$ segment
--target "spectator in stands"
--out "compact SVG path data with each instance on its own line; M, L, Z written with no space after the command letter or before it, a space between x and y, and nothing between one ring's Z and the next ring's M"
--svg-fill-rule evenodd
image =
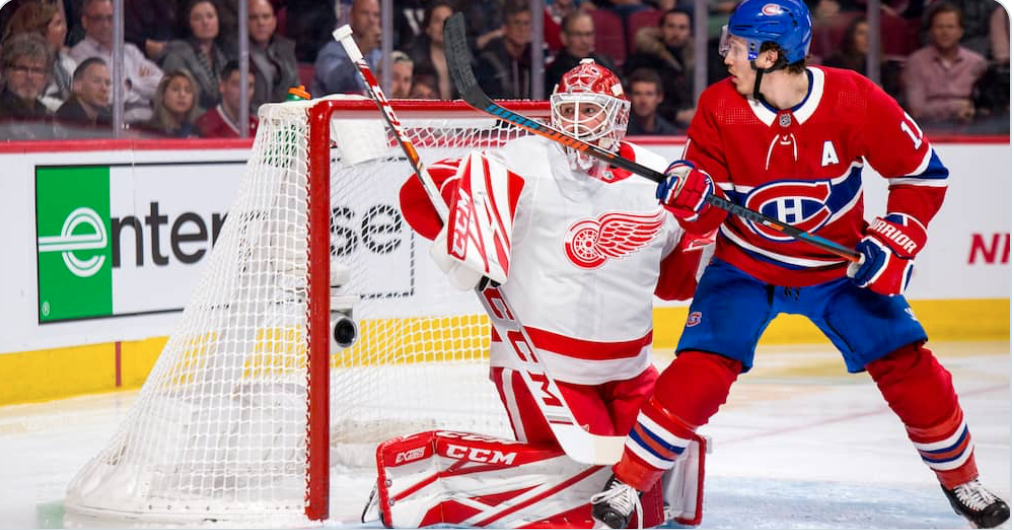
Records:
M351 61L340 43L331 39L318 53L315 65L315 74L310 91L315 98L330 94L361 93L365 90L357 69ZM380 48L381 31L380 22L380 9L378 0L353 0L349 17L354 40L371 68L376 68L382 56Z
M0 94L0 121L37 122L49 120L50 113L39 100L46 85L48 66L51 62L49 47L42 37L34 33L23 33L12 37L4 43L0 55L3 65L3 90ZM28 137L19 139L28 139L47 135L41 134L32 134L25 131ZM5 139L18 139L16 134L8 135L4 134Z
M564 73L578 65L581 59L588 58L593 58L597 64L602 65L616 73L616 69L613 62L608 58L594 53L595 34L594 21L586 10L575 10L565 16L562 22L562 28L561 39L565 48L559 52L545 70L545 87L547 95L551 94L553 89Z
M979 115L976 128L983 133L996 134L1009 134L1010 124L1009 116L1010 108L1010 44L1009 21L1006 11L1002 6L997 6L991 16L989 37L990 43L990 59L986 72L978 81L974 91L976 108Z
M296 40L296 55L299 62L311 64L315 63L319 51L327 44L333 40L331 33L337 26L337 4L339 0L285 0L286 20L284 35Z
M504 21L503 36L492 40L479 54L476 76L485 92L491 97L499 99L531 99L531 14L529 0L506 0L503 10Z
M409 97L410 99L433 100L440 100L439 93L438 82L435 74L431 72L417 72L414 76L412 86Z
M132 44L124 42L123 57L125 91L124 96L124 120L128 123L137 123L147 121L151 116L151 100L162 76L162 71L152 62L146 59L140 50ZM84 0L81 21L85 31L85 38L71 49L71 55L79 64L90 57L100 57L109 65L112 59L112 32L113 8L111 0Z
M1009 65L1010 59L1011 44L1010 35L1010 20L1004 7L999 5L994 10L990 17L990 25L989 34L991 53L991 57L996 64Z
M692 18L690 12L683 8L675 8L663 14L657 28L642 28L636 36L635 47L636 53L628 57L624 64L624 68L628 76L634 71L644 68L649 68L657 72L663 81L664 99L659 109L660 114L667 119L683 125L688 125L695 111L693 84L693 54Z
M466 22L466 33L469 46L474 56L483 50L494 39L502 38L504 34L503 0L456 0L451 9L455 12L462 12Z
M617 14L626 22L627 18L633 13L644 10L649 9L649 6L645 5L641 0L609 0L603 4L603 5Z
M22 5L13 16L5 31L4 42L14 35L24 33L35 33L41 35L49 46L53 62L49 70L49 81L40 99L50 112L55 112L71 94L72 75L78 65L70 56L65 45L67 28L63 13L55 4L40 1Z
M124 0L124 37L126 41L131 43L144 52L149 59L155 62L161 61L168 42L181 37L177 25L180 6L178 0Z
M981 55L959 45L963 33L960 10L945 1L932 6L929 12L929 32L931 44L913 53L907 60L903 73L907 105L912 116L922 123L931 124L935 122L969 123L975 116L972 94L973 86L986 70L986 59Z
M188 71L184 70L167 72L159 85L154 102L154 115L148 125L150 129L166 136L181 138L196 137L198 132L194 124L200 110L197 104L199 89L196 82Z
M428 0L400 0L394 5L398 6L393 15L394 37L394 48L401 50L405 50L409 48L416 37L422 33L424 27L423 22L425 15L425 6Z
M439 99L448 100L457 98L457 92L450 79L447 67L443 41L443 22L453 14L452 5L449 0L430 0L427 6L424 22L424 33L417 37L410 48L406 51L413 60L416 72L431 72L437 78Z
M993 0L946 0L960 11L963 31L960 45L985 57L990 54L990 42L989 38L990 26L990 18L998 3ZM945 0L935 0L929 7L930 12L936 4Z
M109 69L103 58L93 57L83 61L73 73L73 94L59 109L56 113L58 137L77 137L86 135L86 131L109 128L112 121L110 103L111 87L112 83Z
M220 85L218 90L221 94L221 103L200 116L195 123L201 137L236 138L241 137L242 130L239 123L240 95L240 77L238 61L232 60L225 65L221 74ZM249 115L248 131L251 137L255 134L258 124L258 119L253 115ZM252 94L254 82L254 77L251 72L248 76L249 90Z
M867 72L867 57L869 48L868 29L868 24L865 18L859 17L852 20L847 27L840 46L822 63L826 66L853 70L865 76ZM880 78L880 84L888 94L903 103L904 94L901 93L900 81L901 73L901 63L895 60L885 58L881 63Z
M654 69L642 68L633 72L629 77L629 90L631 105L630 117L626 133L633 136L642 135L679 135L685 132L658 114L658 109L663 100L663 86L662 79Z
M276 33L277 21L274 9L269 0L249 0L248 24L250 43L250 62L255 78L255 89L250 102L251 111L255 113L261 104L285 101L289 88L299 85L298 65L295 53L295 42Z
M200 89L199 106L203 109L210 109L216 106L221 100L219 89L220 74L223 67L229 59L219 40L220 33L217 5L211 0L189 0L185 12L190 35L184 40L175 40L168 43L161 66L166 70L188 70L197 82Z
M560 37L562 20L568 13L578 9L579 0L548 0L545 5L543 21L544 35L545 42L549 50L553 53L555 53L564 47Z
M409 98L413 82L413 63L410 57L403 52L396 50L391 53L391 84L390 97L393 99L404 99Z

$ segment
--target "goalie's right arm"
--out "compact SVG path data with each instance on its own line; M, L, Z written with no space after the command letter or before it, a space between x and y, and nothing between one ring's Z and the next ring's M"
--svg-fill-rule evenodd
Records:
M433 206L418 178L412 172L400 190L399 199L402 215L415 232L430 240L435 240L443 227L443 223ZM443 159L427 168L446 204L450 205L454 193L458 188L456 175L461 159Z

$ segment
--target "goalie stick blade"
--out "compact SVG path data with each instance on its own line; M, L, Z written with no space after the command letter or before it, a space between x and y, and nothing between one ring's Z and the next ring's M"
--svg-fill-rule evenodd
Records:
M444 28L444 39L449 76L465 102L480 111L516 125L521 128L554 141L615 166L659 183L666 178L664 174L622 157L548 126L497 105L480 87L471 68L471 57L466 38L464 16L459 12L447 19ZM761 224L853 262L858 262L859 256L855 251L832 241L799 229L793 226L714 195L709 195L706 200L712 205L755 223Z
M563 447L567 447L567 455L572 459L581 463L597 465L614 465L622 458L626 436L610 436L592 435L578 426L570 425L550 424L554 435Z

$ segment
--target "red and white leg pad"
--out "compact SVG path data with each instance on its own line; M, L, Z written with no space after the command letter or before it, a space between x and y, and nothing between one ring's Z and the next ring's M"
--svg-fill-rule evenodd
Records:
M574 462L555 446L535 445L469 433L445 431L430 431L383 442L377 449L378 476L375 505L383 524L389 528L420 527L436 524L506 528L594 528L589 499L600 490L611 474L610 466L591 466ZM703 440L678 461L672 475L641 497L645 527L656 526L671 518L682 524L696 524L700 522L705 444Z
M704 482L705 472L705 455L711 450L710 439L704 436L695 434L693 438L682 455L674 463L674 467L662 475L662 487L663 497L666 501L665 514L665 519L674 521L682 525L695 526L700 525L702 518Z

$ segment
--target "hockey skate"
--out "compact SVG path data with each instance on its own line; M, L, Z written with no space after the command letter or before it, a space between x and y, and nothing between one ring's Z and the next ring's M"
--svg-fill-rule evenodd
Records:
M952 490L942 487L943 490L955 512L964 517L976 528L994 528L1008 520L1010 516L1009 506L1002 500L983 487L979 481L976 479L960 485Z
M613 475L607 482L602 491L591 498L593 518L614 529L627 528L632 514L636 511L638 519L637 528L641 528L643 524L640 503L640 493L634 488L622 482Z

